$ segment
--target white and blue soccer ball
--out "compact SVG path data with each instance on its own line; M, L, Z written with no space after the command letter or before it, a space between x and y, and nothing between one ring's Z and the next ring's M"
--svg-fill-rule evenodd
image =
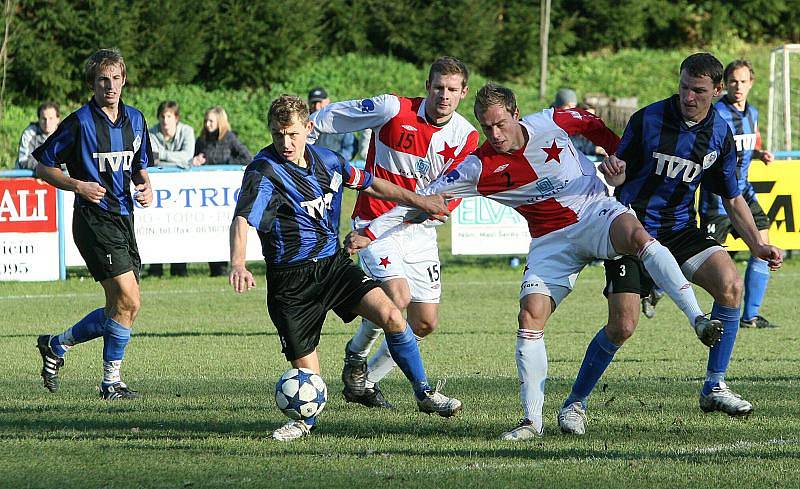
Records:
M327 403L327 387L322 377L307 368L291 368L284 373L276 384L275 398L278 408L288 417L295 420L308 419L321 413Z

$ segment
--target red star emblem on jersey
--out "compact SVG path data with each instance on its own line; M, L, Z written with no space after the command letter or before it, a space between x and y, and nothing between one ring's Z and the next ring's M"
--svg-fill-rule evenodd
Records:
M450 161L454 161L456 158L456 152L457 146L451 147L445 142L444 145L444 149L436 153L442 155L445 161L446 166Z
M391 262L388 257L382 257L381 256L379 266L384 266L385 270Z
M548 155L544 162L546 163L551 160L555 160L556 162L560 164L560 152L564 149L557 146L554 139L551 147L547 148L540 148Z

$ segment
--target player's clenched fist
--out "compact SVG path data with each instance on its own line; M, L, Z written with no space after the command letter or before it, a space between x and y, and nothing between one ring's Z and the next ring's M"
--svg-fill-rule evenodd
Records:
M344 241L344 246L348 254L352 254L362 249L366 248L370 244L372 240L368 237L360 234L356 231L351 231L346 237Z
M607 183L612 186L618 186L625 182L625 176L626 162L615 155L610 155L598 166L598 170L603 174Z
M78 184L75 192L85 199L96 204L100 203L106 192L106 190L103 186L96 182L82 182Z

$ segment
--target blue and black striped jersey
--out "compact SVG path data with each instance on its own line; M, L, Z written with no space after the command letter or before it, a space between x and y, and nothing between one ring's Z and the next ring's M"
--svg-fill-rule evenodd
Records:
M702 182L709 189L728 198L739 195L736 173L736 155L734 141L727 123L712 110L701 122L689 127L680 113L678 95L652 104L636 112L627 125L616 154L627 163L625 183L615 189L615 195L620 202L631 207L648 232L657 238L696 225L695 196L698 185Z
M759 139L757 125L759 113L755 107L746 102L744 111L739 111L727 97L723 97L714 106L719 116L727 122L733 134L737 153L737 174L740 192L748 202L755 197L755 190L748 180L748 175L754 151L758 146ZM709 191L705 186L701 186L699 209L700 213L706 215L727 215L719 196Z
M260 151L246 169L236 207L235 215L245 218L251 226L255 227L261 240L263 256L268 263L285 265L329 257L339 249L338 232L343 188L365 189L372 185L373 179L371 174L353 167L338 154L325 148L307 145L305 150L309 164L306 169L284 159L271 144Z
M33 153L33 157L41 164L51 167L65 164L71 177L78 180L97 182L107 190L100 204L94 204L76 195L75 206L95 205L114 214L129 215L134 208L130 190L132 173L145 169L152 164L152 155L146 123L141 111L120 102L118 121L112 122L93 99L61 121L55 132L38 148Z

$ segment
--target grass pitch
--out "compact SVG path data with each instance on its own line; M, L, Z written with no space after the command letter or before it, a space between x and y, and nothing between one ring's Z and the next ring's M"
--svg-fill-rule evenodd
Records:
M339 377L343 347L357 323L345 325L331 314L319 347L331 399L312 437L288 444L271 440L270 432L285 421L273 402L274 383L287 366L265 309L263 275L251 293L237 297L222 278L205 278L206 269L197 264L189 278L143 279L143 305L123 367L123 379L145 396L133 402L102 402L95 389L101 374L101 340L78 346L68 354L60 392L51 395L40 384L36 335L59 332L102 303L101 288L90 279L51 283L0 283L0 414L0 488L86 487L90 488L321 487L736 487L800 487L800 358L794 291L800 290L800 260L791 260L772 279L762 313L783 327L778 330L741 330L728 382L756 406L747 420L700 412L696 398L705 370L706 352L675 306L665 298L654 320L642 319L636 335L622 349L590 400L588 434L580 439L559 434L555 415L573 380L588 342L605 320L602 267L587 268L574 291L554 315L545 333L550 364L545 407L545 438L529 443L502 442L496 438L521 417L514 359L518 283L521 271L508 268L501 259L475 260L470 266L449 257L443 270L444 290L439 331L424 341L422 351L431 380L448 378L446 393L462 398L465 408L461 416L447 420L418 413L406 382L398 370L382 383L386 396L399 407L396 412L374 411L343 402ZM699 292L705 309L711 308L709 296Z

